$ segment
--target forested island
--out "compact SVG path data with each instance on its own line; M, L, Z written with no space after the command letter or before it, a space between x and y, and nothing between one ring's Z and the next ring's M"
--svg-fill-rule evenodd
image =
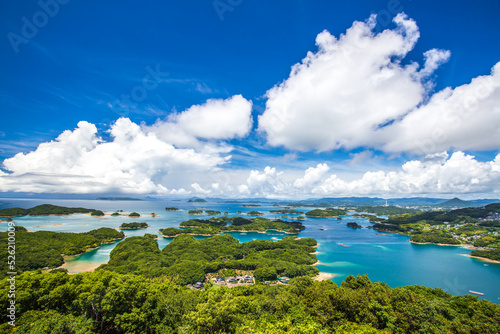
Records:
M248 214L246 215L251 215L255 216L260 215L264 215L264 213L257 211L250 211L246 213Z
M91 213L97 210L92 209L80 208L72 208L59 206L48 204L42 204L29 209L17 208L8 208L0 210L0 217L10 217L25 216L27 215L32 216L55 215L61 215L80 214Z
M384 232L389 232L407 235L411 237L410 241L417 243L429 243L443 245L465 245L472 248L477 248L470 255L477 257L498 261L499 257L500 241L500 203L495 203L478 208L464 208L447 211L446 210L436 211L426 211L418 213L409 213L390 217L379 224L374 225L373 228Z
M226 232L236 231L243 232L249 232L253 231L258 232L265 232L270 230L274 230L289 233L296 233L305 228L302 223L296 221L292 222L283 221L279 219L274 221L266 218L257 217L251 219L247 219L240 217L221 217L219 218L212 218L208 220L192 219L181 223L180 227L184 229L172 228L160 229L160 233L165 237L173 237L184 234L195 235L203 235L207 236L212 235L217 235Z
M175 207L167 207L166 206L165 211L178 211L179 209Z
M332 217L343 216L347 214L348 213L344 210L336 209L323 209L325 210L319 209L315 209L304 213L308 217L316 217L327 218Z
M122 223L119 228L122 229L141 229L149 227L149 225L145 222L140 222L142 223L137 222L133 222L131 223Z
M205 214L210 215L220 215L221 213L221 211L215 210L205 210Z
M95 216L100 217L105 215L103 211L99 210L95 210L91 212L91 216Z
M77 255L98 247L102 244L116 241L125 237L124 233L110 228L101 228L83 233L69 233L45 231L28 232L23 228L18 226L15 235L16 241L15 248L16 252L15 267L18 273L47 267L52 268L60 266L64 263L63 255ZM3 247L0 256L0 277L4 278L9 270L7 267L7 247ZM0 243L7 245L8 232L0 232Z
M193 236L187 235L178 236L162 250L160 250L154 236L149 233L142 237L129 237L115 247L112 252L108 264L102 265L99 269L114 271L121 273L133 273L151 277L164 276L181 285L205 281L207 273L216 273L225 269L238 269L252 271L257 281L275 280L282 275L290 277L309 275L315 276L318 272L317 268L312 265L318 260L312 253L316 244L315 239L298 239L294 237L286 237L279 241L256 240L245 243L241 243L233 237L227 234L200 240L195 240Z
M288 210L285 209L281 210L271 210L268 212L272 213L289 214L297 215L304 214L304 212L295 210Z

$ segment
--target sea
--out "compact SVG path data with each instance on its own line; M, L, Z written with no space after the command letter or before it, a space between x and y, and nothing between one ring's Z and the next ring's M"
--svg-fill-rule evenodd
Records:
M473 291L484 293L480 298L500 304L500 264L490 263L464 256L471 252L467 249L451 246L421 245L410 243L409 237L381 232L366 227L373 225L367 219L348 215L339 218L307 218L302 222L306 228L299 233L298 237L316 239L319 244L316 255L320 263L317 267L322 272L334 274L332 281L339 285L349 275L358 275L367 274L372 282L384 282L391 287L414 285L440 288L454 295L463 295ZM138 230L124 230L126 237L143 235L147 233L158 235L158 245L162 250L173 238L163 238L159 233L159 229L170 227L178 227L181 222L194 218L207 219L214 216L202 215L188 215L187 211L192 209L215 210L228 213L228 216L240 216L247 217L246 212L256 210L264 213L264 217L272 219L280 218L281 214L272 213L268 211L283 208L264 203L256 204L260 207L243 207L241 203L218 203L214 202L196 203L181 201L121 201L89 200L17 199L0 198L0 209L14 207L29 208L42 204L50 204L71 207L80 207L101 210L109 214L117 210L123 210L123 215L134 211L140 214L141 218L130 218L126 216L110 217L112 216L97 217L81 214L62 216L21 217L15 218L16 225L23 226L30 231L85 232L102 227L117 228L124 222L147 222L151 227ZM68 260L65 266L71 274L91 270L108 261L112 250L118 242L98 248ZM232 232L228 233L241 242L247 242L253 240L277 240L291 235L274 231L264 233L250 232L246 233ZM356 229L346 226L346 222L355 222L364 227ZM307 212L311 207L295 207L291 209ZM165 207L177 207L180 211L164 211ZM7 224L0 222L0 230L7 230ZM207 238L197 235L196 239ZM157 217L153 218L151 213L155 213Z

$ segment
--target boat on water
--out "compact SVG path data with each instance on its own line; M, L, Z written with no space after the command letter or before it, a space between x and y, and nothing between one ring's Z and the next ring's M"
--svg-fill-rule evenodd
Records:
M469 293L478 295L483 296L484 296L484 293L474 291L470 290L469 289Z

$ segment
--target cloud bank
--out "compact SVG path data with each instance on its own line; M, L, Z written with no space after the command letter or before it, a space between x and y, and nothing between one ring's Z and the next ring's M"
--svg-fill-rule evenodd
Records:
M129 193L190 194L189 190L181 189L170 189L169 185L174 179L191 174L215 173L221 166L229 161L231 148L223 140L246 135L251 127L251 103L240 96L236 96L226 100L209 100L204 105L194 106L183 112L170 117L168 121L159 121L151 127L138 125L126 118L120 118L111 127L109 131L112 140L106 141L98 137L96 125L83 121L79 122L77 128L72 131L66 130L53 141L40 144L36 150L26 154L20 153L3 162L4 169L9 172L0 174L0 190L5 191L30 192L59 192L82 193L117 192ZM193 147L176 147L181 142L191 142Z
M438 195L456 195L472 193L481 194L500 194L498 187L500 183L500 154L496 156L494 160L486 162L480 162L473 156L459 151L450 155L446 152L429 155L420 160L413 160L406 162L398 171L371 171L352 181L343 180L333 173L328 174L330 167L325 163L309 168L304 172L304 176L290 181L285 181L287 178L284 172L279 172L276 168L266 167L262 173L256 170L251 171L246 183L238 187L240 194L281 198L302 197L375 196Z
M316 37L317 53L309 52L302 62L293 66L289 77L282 83L267 91L266 109L259 119L259 130L265 134L269 145L280 146L299 151L327 151L342 148L348 150L361 147L378 149L387 152L407 152L421 154L434 153L449 149L468 150L481 150L500 149L500 131L495 128L500 122L500 63L494 66L491 75L476 78L469 84L454 88L447 88L431 96L429 94L433 86L428 77L451 56L449 51L434 49L424 52L425 63L422 68L415 62L404 65L402 61L414 47L419 37L417 24L402 13L393 19L397 27L377 34L373 32L376 21L373 15L367 22L357 22L344 34L337 38L325 30Z

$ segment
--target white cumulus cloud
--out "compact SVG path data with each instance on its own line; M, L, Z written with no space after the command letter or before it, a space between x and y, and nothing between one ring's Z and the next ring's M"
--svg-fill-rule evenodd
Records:
M198 139L211 140L227 140L235 138L239 138L247 136L252 126L252 119L251 114L252 106L252 102L247 100L240 95L236 95L227 99L211 99L201 105L195 105L180 113L171 114L166 120L160 120L150 127L149 130L155 133L160 139L173 144L179 147L193 147L199 145Z
M282 83L269 90L265 111L259 118L259 128L267 137L268 144L301 151L325 151L339 149L372 148L390 152L409 152L423 155L448 150L491 150L500 148L500 62L494 66L490 75L476 77L468 84L453 88L449 87L432 95L433 82L429 78L436 69L450 58L451 54L448 50L433 49L424 53L425 62L422 68L414 62L403 66L401 61L415 45L419 37L417 23L400 13L394 20L398 28L375 34L373 30L375 22L374 15L366 22L356 22L345 33L337 38L325 30L316 37L317 53L309 52L302 62L293 66L289 77Z
M294 150L315 150L324 151L342 147L351 148L373 143L374 137L378 127L405 114L421 102L425 93L425 89L421 82L417 64L402 65L400 61L414 46L419 37L418 27L414 21L401 14L394 19L398 27L394 30L386 30L378 34L372 32L376 22L374 15L366 22L355 22L351 28L337 39L325 30L317 36L316 41L319 50L315 53L309 52L302 62L293 66L289 78L279 85L274 87L267 92L266 110L259 118L259 130L266 132L268 143L274 146L281 145Z
M500 62L493 67L491 75L480 76L473 79L470 83L454 88L447 88L433 95L428 103L411 112L399 122L393 124L384 129L387 140L383 146L383 150L395 152L430 153L446 150L452 147L461 150L489 150L500 149Z
M10 173L0 175L0 190L5 191L93 193L98 192L111 192L176 194L187 193L183 190L170 189L170 180L192 174L200 174L217 170L219 166L227 162L230 156L223 156L228 150L224 147L217 149L217 146L211 145L196 150L189 148L176 148L172 144L159 139L156 134L132 122L127 118L120 118L111 126L110 133L113 140L105 141L99 137L95 125L84 121L78 123L78 127L72 131L65 131L53 141L40 144L36 150L26 154L20 153L3 162L4 169Z
M326 163L322 163L317 165L316 167L311 167L306 170L303 177L295 180L294 185L296 188L307 189L312 187L320 181L323 176L328 172L330 168Z
M288 198L321 197L364 196L451 195L475 194L492 195L500 193L498 186L500 182L500 153L493 161L479 162L474 156L458 151L450 155L445 152L429 155L419 160L411 160L402 165L399 170L391 171L376 170L366 172L362 176L349 180L343 179L336 174L331 172L331 168L325 163L309 168L304 172L304 176L294 179L284 171L278 172L276 168L266 167L263 172L252 170L246 182L238 187L240 193L253 196L279 197Z

